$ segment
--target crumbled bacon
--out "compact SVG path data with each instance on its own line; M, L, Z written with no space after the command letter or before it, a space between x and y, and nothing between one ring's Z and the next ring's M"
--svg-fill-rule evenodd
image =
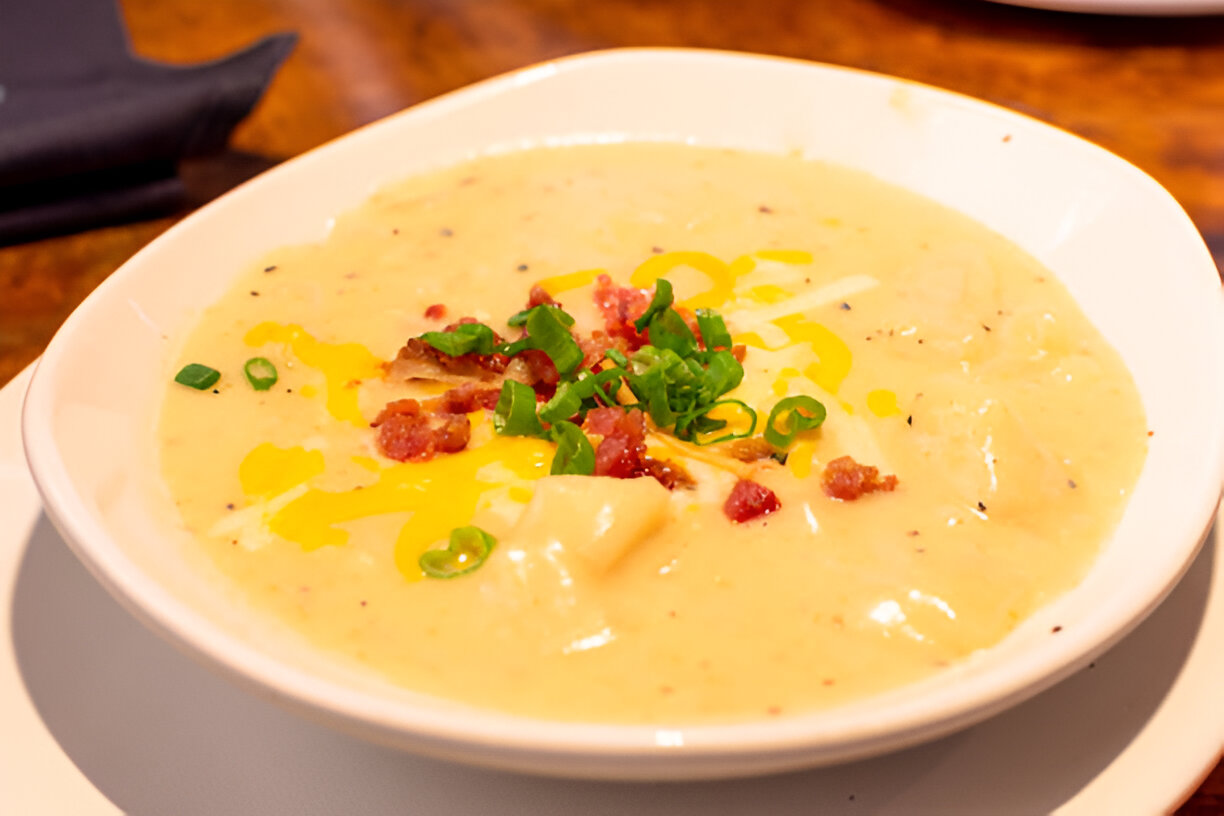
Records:
M469 413L478 409L494 410L500 397L500 388L472 382L468 382L423 402L421 406L433 412L454 414Z
M595 449L596 461L594 475L616 478L636 478L650 476L669 490L691 487L696 483L685 469L675 462L658 460L646 455L644 413L636 408L628 411L617 407L604 407L591 410L584 421L583 430L590 435L601 437Z
M470 437L471 425L466 415L442 412L431 414L422 412L420 403L414 399L400 399L387 404L371 425L378 428L378 445L384 456L399 461L427 461L439 453L454 453L466 447Z
M630 351L629 344L623 337L614 337L601 329L592 332L589 338L575 337L584 355L583 365L588 368L594 368L604 357L608 350L615 349L626 354Z
M618 478L633 478L642 474L643 460L646 451L644 414L639 410L626 410L615 407L596 408L588 413L583 427L586 432L602 437L595 451L596 460L594 475Z
M831 498L848 501L856 500L865 494L879 491L890 492L896 488L898 481L895 475L880 477L878 469L874 466L860 465L851 456L845 456L829 461L822 474L822 486L825 493Z
M540 284L534 284L530 290L526 308L529 309L542 305L561 306Z
M447 310L444 304L439 303L428 306L423 315L428 319L436 320L445 317Z
M780 509L781 504L771 489L750 480L742 479L737 482L724 504L724 513L732 522L742 523L763 515L767 515Z
M419 377L450 380L477 379L488 381L495 379L506 370L507 358L500 354L479 355L472 353L455 356L446 354L419 338L411 338L399 351L390 368L391 373L406 378L415 378ZM479 322L471 317L465 317L445 327L442 331L451 331L460 325ZM495 342L501 342L501 338L495 334Z
M647 292L633 287L616 286L608 275L599 275L593 294L594 301L604 318L606 331L612 336L622 338L626 341L630 349L637 349L646 343L646 338L634 328L633 322L644 313L651 299Z

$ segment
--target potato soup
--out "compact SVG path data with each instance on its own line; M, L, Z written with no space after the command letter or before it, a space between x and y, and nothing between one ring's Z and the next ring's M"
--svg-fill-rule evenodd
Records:
M158 428L164 477L189 532L258 613L277 616L321 648L414 690L513 713L567 721L702 722L781 716L844 703L917 680L1002 640L1024 617L1080 581L1119 519L1146 454L1147 426L1136 389L1122 363L1051 274L1019 248L964 216L856 171L801 159L661 143L536 148L482 158L395 184L338 219L323 243L282 248L258 260L181 342Z

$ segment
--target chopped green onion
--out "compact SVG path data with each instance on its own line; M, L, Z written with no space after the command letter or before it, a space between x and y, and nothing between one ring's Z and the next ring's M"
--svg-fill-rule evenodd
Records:
M682 357L687 357L697 350L696 339L686 322L674 309L668 308L653 316L649 325L648 336L651 344L659 348L672 350Z
M247 380L256 391L266 391L278 382L278 374L274 365L264 357L256 357L248 360L244 366L244 373Z
M175 375L174 382L199 390L207 390L217 383L220 378L220 372L215 369L201 364L192 363L185 366Z
M481 323L458 324L452 330L437 332L426 332L419 337L436 349L450 356L457 356L472 353L485 356L494 352L495 334L491 328Z
M719 314L709 309L697 309L696 318L701 336L706 349L712 351L718 349L730 349L732 345L732 339L723 319Z
M498 434L512 436L547 437L536 413L536 394L528 385L512 380L505 380L493 416L494 429Z
M765 440L777 448L784 449L790 445L798 433L819 427L826 418L826 410L822 403L809 396L799 395L781 399L772 409L768 418L764 432ZM779 419L783 422L783 429L779 430L777 423Z
M636 331L640 333L647 327L655 316L670 307L674 301L672 285L666 279L660 278L656 280L654 294L646 310L635 321L633 325Z
M528 310L524 323L528 335L513 343L504 343L495 347L496 352L508 356L513 356L527 349L539 349L547 354L562 376L569 375L583 360L584 354L568 329L574 322L574 318L557 306L541 305Z
M578 426L570 422L562 420L552 424L551 435L558 447L551 466L550 475L564 474L593 475L595 466L595 452L589 440Z
M610 348L605 352L605 356L613 361L618 366L623 368L629 365L629 358L622 352L614 348Z
M434 578L450 579L472 572L483 564L496 544L496 539L488 533L476 526L466 526L452 530L447 548L428 550L420 556L418 563L423 572L429 577Z
M558 313L558 317L566 326L570 326L574 325L574 318L558 306L551 304L541 304L541 306L522 310L516 313L506 320L507 325L511 327L520 327L525 325L530 314L534 309L543 307L555 309Z
M561 376L568 375L582 362L584 354L567 327L573 324L573 318L557 307L542 306L534 308L527 319L526 327L535 347L545 352L552 360Z
M737 399L725 399L703 406L695 411L680 417L676 421L676 437L686 441L690 441L703 446L751 436L755 431L758 417L756 411L742 401ZM746 431L728 434L712 439L701 438L701 434L708 434L720 430L726 426L726 420L718 420L708 417L708 412L721 405L735 405L750 416L750 425Z

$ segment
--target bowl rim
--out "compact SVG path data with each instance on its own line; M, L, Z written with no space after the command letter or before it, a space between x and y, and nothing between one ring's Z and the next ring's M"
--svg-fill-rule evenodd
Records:
M23 437L30 469L51 519L88 569L125 608L172 643L247 687L313 717L380 742L480 764L552 773L627 778L689 778L770 771L854 759L936 738L991 716L1057 683L1122 638L1159 604L1191 563L1212 522L1224 477L1224 435L1218 425L1207 449L1217 453L1207 466L1209 477L1195 495L1202 514L1185 522L1199 533L1165 574L1153 577L1151 592L1126 620L1106 626L1076 626L1050 646L1044 659L1004 673L994 670L969 679L966 687L938 692L942 705L932 706L928 697L879 704L892 693L844 706L768 721L659 725L552 722L475 709L468 715L406 708L402 702L354 691L271 659L176 599L135 563L75 497L71 478L51 453L55 448L50 425L54 391L53 373L69 347L69 339L90 309L131 274L136 261L189 234L199 220L238 196L255 195L264 184L345 150L354 137L405 119L444 115L448 110L472 106L522 84L545 81L553 75L641 62L691 61L777 62L829 77L845 75L907 88L944 104L967 106L1023 128L1053 130L1084 145L1120 172L1137 175L1182 212L1206 263L1214 271L1214 262L1184 211L1156 181L1123 159L1066 131L994 104L913 81L861 70L788 58L686 48L624 48L578 54L518 69L427 101L339 137L257 176L184 218L146 246L87 297L56 334L35 371L23 407ZM829 729L830 711L853 714L849 727ZM1216 319L1216 335L1224 349L1224 322ZM1217 318L1224 314L1224 299L1218 299Z

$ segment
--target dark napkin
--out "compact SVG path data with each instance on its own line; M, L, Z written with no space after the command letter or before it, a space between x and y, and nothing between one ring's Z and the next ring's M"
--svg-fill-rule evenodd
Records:
M183 205L185 189L176 172L179 159L222 151L233 128L256 104L274 73L296 43L295 34L276 34L224 59L186 67L161 65L133 56L117 7L107 0L39 0L35 2L0 2L0 245L171 212Z

